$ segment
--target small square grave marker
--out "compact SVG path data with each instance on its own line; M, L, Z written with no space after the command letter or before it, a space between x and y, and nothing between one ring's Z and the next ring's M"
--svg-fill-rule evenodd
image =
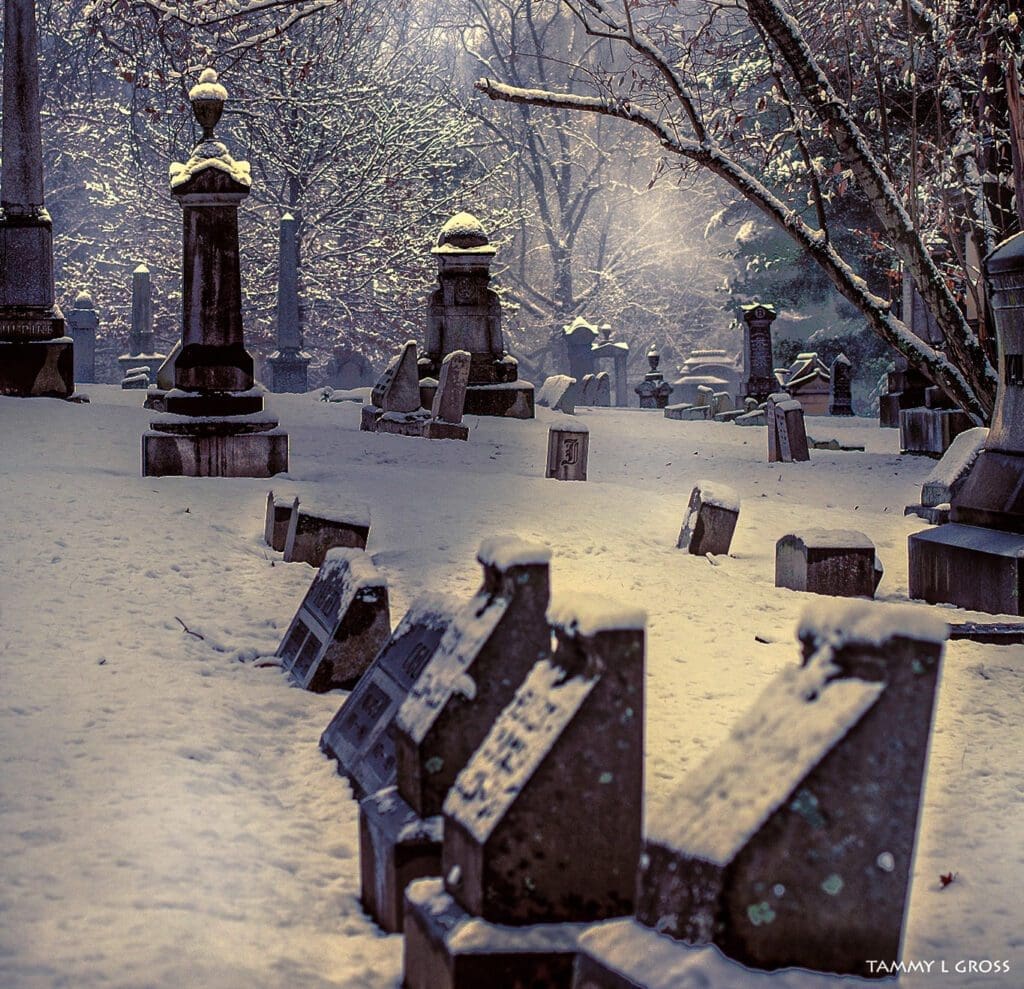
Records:
M562 480L586 480L589 449L589 430L583 425L561 423L549 428L546 477Z
M304 510L296 507L291 516L284 547L284 562L304 562L318 568L330 549L347 547L365 550L370 526L370 515L367 509L354 507L329 512Z
M676 545L695 555L723 555L728 553L740 510L740 499L736 491L729 486L715 482L700 480L692 491L687 512Z

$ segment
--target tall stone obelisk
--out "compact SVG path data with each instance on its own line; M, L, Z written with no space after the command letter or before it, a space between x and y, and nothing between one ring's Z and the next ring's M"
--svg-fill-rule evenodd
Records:
M0 175L0 394L15 396L45 396L67 398L74 391L73 342L65 335L64 318L55 303L51 219L44 206L37 33L34 0L5 0L4 22L2 164Z
M270 379L270 389L274 392L305 392L307 388L307 370L311 359L303 350L298 289L298 266L299 260L298 221L291 213L285 213L280 222L280 238L277 318L277 350L269 357Z
M203 134L187 163L170 165L170 190L182 206L184 223L182 349L175 362L175 385L164 398L167 414L152 421L150 430L143 435L143 475L266 477L288 470L288 437L274 417L263 411L263 391L254 387L253 361L244 344L238 220L238 207L251 192L250 164L235 160L214 133L228 95L213 69L206 69L188 95Z

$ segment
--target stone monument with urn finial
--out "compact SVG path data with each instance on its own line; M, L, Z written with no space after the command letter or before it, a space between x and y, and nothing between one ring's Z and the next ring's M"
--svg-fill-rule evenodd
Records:
M143 437L143 475L267 477L288 469L288 436L264 410L263 392L254 386L254 363L244 344L237 211L252 187L249 163L235 160L214 133L228 95L213 69L206 69L188 95L203 135L186 164L174 163L170 169L170 189L183 208L184 246L182 347L175 364L174 388L166 394L166 413L153 421Z
M74 390L73 341L66 335L63 316L55 301L51 219L44 205L37 31L34 0L6 0L4 15L2 168L0 175L0 396L69 398Z

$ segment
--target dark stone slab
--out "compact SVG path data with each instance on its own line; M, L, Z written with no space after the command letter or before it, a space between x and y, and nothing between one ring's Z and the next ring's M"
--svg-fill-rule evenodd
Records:
M283 667L300 687L316 692L339 688L351 689L371 663L390 633L387 583L363 551L352 549L334 549L329 552L307 592L276 653Z
M768 428L768 462L809 462L809 447L804 424L804 412L800 402L778 393L767 398L765 411Z
M996 614L1024 615L1024 535L962 524L952 523L911 535L908 540L909 567L908 584L910 597L933 603L950 603L962 608Z
M570 424L549 427L546 470L545 477L563 480L586 481L589 450L589 430L584 426Z
M773 306L759 303L741 306L745 323L744 340L744 365L748 376L743 385L742 393L744 397L750 397L760 402L764 401L772 391L774 385L771 328L772 324L777 317L777 312Z
M692 491L688 507L676 545L694 555L723 555L728 554L733 534L738 520L740 499L733 489L725 485L707 481L699 481Z
M751 968L774 969L795 966L823 972L879 977L867 961L899 959L937 681L947 625L925 609L854 602L810 609L800 624L803 664L779 675L738 723L727 742L687 776L683 784L651 818L640 864L637 921L647 929L689 944L716 944L725 955ZM636 967L637 949L647 942L626 932L616 943L605 943L588 964L622 973ZM635 986L662 985L641 978ZM596 977L595 986L618 986Z
M922 454L935 457L941 457L958 434L971 428L974 424L968 415L958 410L941 410L926 408L901 409L899 416L900 440L901 452L911 454Z
M259 392L251 391L243 393L221 392L194 393L184 392L179 389L174 389L166 393L165 402L167 412L173 415L183 415L195 417L222 417L251 415L263 411L263 398Z
M531 928L532 942L525 946L515 931L504 925L492 924L470 915L444 891L439 880L421 879L410 886L406 892L404 957L405 989L550 989L570 989L578 939L586 925L570 923L545 925L542 931Z
M534 386L528 382L516 381L511 383L494 385L471 385L467 388L464 409L464 415L498 416L525 419L534 417Z
M284 562L304 562L314 567L320 567L330 549L347 547L365 550L367 544L370 525L369 513L361 510L338 511L329 513L321 511L316 512L300 508L291 517L284 548Z
M253 433L228 432L221 434L179 435L151 430L144 433L142 438L143 476L242 477L268 477L288 471L288 435L284 430L272 429Z
M320 737L320 748L337 760L339 774L348 778L358 798L394 784L396 779L395 750L391 727L400 705L434 653L458 606L453 597L430 594L417 598Z
M818 530L808 529L781 537L776 544L776 566L775 585L799 591L845 597L873 597L875 586L875 547L869 538L861 532L850 530Z
M289 498L282 496L276 496L272 490L268 491L265 520L264 541L276 551L283 552L286 544L288 532L292 516L298 509L299 501L297 497Z
M1024 644L1024 624L1018 623L985 623L968 622L951 624L950 640L967 640L985 644L1004 645Z
M849 359L842 353L835 358L830 368L830 377L829 414L835 416L850 416L854 414L852 406L852 365Z
M414 880L437 875L441 867L442 822L440 816L421 819L399 795L395 787L388 787L360 801L359 823L361 896L364 909L383 931L396 934L403 930L405 888Z

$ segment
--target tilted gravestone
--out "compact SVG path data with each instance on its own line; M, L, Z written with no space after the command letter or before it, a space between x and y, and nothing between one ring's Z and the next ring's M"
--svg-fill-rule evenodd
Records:
M329 551L289 627L276 653L283 667L300 687L316 692L339 688L351 688L366 670L390 634L387 582L363 551L352 549L335 549Z
M580 595L554 606L551 616L558 644L554 656L536 662L451 788L444 804L443 881L426 879L413 884L408 893L406 917L405 984L409 989L473 989L485 985L569 985L580 924L627 914L633 909L636 865L642 836L644 681L644 613ZM477 925L473 945L468 947L456 932L469 919Z
M589 451L589 429L582 424L568 423L561 423L549 428L546 473L546 478L586 481Z
M388 367L375 384L371 392L371 404L362 409L361 429L375 432L377 422L384 413L411 414L425 412L421 407L419 383L417 372L417 349L415 340L408 340L400 354Z
M281 552L285 549L288 534L293 516L297 515L300 500L296 497L290 499L284 496L275 496L274 491L270 490L267 497L264 536L264 541L276 551Z
M804 413L799 401L790 398L784 393L774 393L767 398L765 411L768 429L768 462L802 462L809 461L809 448L804 423Z
M549 594L549 550L511 538L485 540L477 557L484 568L482 588L454 617L433 656L401 706L395 722L397 789L366 798L360 805L360 867L364 907L385 931L402 930L402 892L410 879L439 874L441 866L440 825L428 821L439 816L448 789L532 665L550 654L550 631L545 617Z
M700 480L692 491L688 507L677 542L677 547L684 549L695 555L723 555L728 553L740 510L740 498L734 489L722 483Z
M392 727L398 709L436 649L454 616L458 603L453 597L437 594L428 594L416 599L321 736L320 748L337 761L339 774L349 778L355 797L359 798L394 784L396 775L395 751Z
M685 778L681 786L650 819L638 875L637 917L600 926L582 936L575 985L589 989L666 989L681 984L662 977L682 956L699 954L699 946L716 945L726 956L750 968L773 969L795 966L823 972L879 977L870 960L899 960L936 689L947 625L926 609L861 602L831 602L807 609L800 625L803 663L780 674L735 726L728 740ZM662 946L655 968L646 949L656 941ZM740 968L721 985L742 984L744 973Z
M572 415L575 410L574 394L576 390L577 379L566 375L555 375L546 378L537 394L536 401L536 406L548 407L555 411L561 411Z
M465 401L471 366L471 356L468 351L458 350L448 354L442 359L438 384L431 407L431 419L425 423L423 435L431 439L467 439L469 430L462 422Z
M369 509L352 507L347 509L327 512L298 509L291 514L284 546L284 562L303 562L315 567L320 567L330 549L348 547L365 550L370 528L370 518Z
M988 437L989 431L986 427L976 427L959 434L952 442L938 463L922 484L920 504L906 506L905 514L915 514L933 524L946 524L949 520L950 504L966 482L972 468Z
M775 585L799 591L846 597L872 597L881 575L876 579L874 543L863 533L852 530L805 529L782 537L776 544L776 568Z

